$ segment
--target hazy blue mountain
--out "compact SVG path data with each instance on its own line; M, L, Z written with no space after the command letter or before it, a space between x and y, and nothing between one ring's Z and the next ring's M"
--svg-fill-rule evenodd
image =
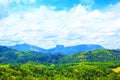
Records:
M120 51L120 49L115 49L118 50Z
M31 50L32 51L36 51L44 53L53 54L57 53L62 54L71 54L79 52L88 51L99 49L103 49L103 47L99 45L93 44L85 44L74 46L64 47L64 45L56 45L56 47L50 49L46 49L48 50L39 47L27 44L18 44L14 46L9 46L9 48L15 49L21 51L27 51Z
M23 44L17 44L13 46L7 46L10 48L15 49L21 51L33 51L44 52L45 50L45 49L32 45L30 45L25 43Z
M104 49L102 46L93 44L84 44L75 46L64 47L64 45L56 45L56 47L51 49L49 49L45 52L48 53L58 53L67 54L71 54L79 52L88 51L99 49Z

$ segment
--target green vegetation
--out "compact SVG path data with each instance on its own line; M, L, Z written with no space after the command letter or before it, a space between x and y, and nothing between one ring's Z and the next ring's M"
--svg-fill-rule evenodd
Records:
M19 51L7 48L8 47L4 47L0 46L0 63L4 63L8 64L6 63L10 64L14 64L18 65L19 64L23 64L27 62L36 62L44 64L58 63L59 59L65 56L61 54L46 54L38 52L32 51Z
M68 55L58 54L46 54L38 52L32 51L19 51L0 46L0 80L120 80L120 51L118 50L108 50L104 49L89 51L78 53Z
M114 72L112 67L117 67L118 65L118 61L116 65L116 62L110 62L106 63L102 62L80 62L82 63L66 64L68 63L64 64L56 64L58 65L53 64L49 65L49 66L41 64L33 63L27 63L17 66L18 65L14 65L4 64L6 65L1 64L0 67L0 79L3 80L119 80L120 78L120 71L116 73L117 72Z
M88 51L74 54L68 55L60 59L60 62L64 63L68 62L66 63L70 63L73 62L71 63L78 62L85 62L83 61L88 62L102 62L115 61L119 61L120 59L120 51L116 50L110 50L104 49L100 49L98 50Z

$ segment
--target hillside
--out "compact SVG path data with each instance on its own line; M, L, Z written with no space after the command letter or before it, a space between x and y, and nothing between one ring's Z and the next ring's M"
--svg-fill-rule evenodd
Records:
M50 54L52 55L41 53L42 52L30 51L19 51L12 49L2 46L0 46L0 63L4 63L17 64L22 64L27 62L31 62L32 61L33 62L44 63L42 64L47 63L45 64L53 63L57 63L60 58L64 56L65 55L59 54Z
M6 46L0 46L0 79L3 80L120 80L120 74L119 70L120 64L120 51L118 50L112 50L102 49L89 51L81 52L67 55L57 54L59 53L53 54L47 54L34 51L19 51L5 47Z
M87 51L74 54L68 55L61 59L60 62L66 63L67 62L71 62L69 63L74 62L85 62L83 61L87 62L85 61L90 62L99 62L103 61L101 62L112 61L119 61L120 59L120 51L118 50L113 50L101 49L97 49L99 50Z
M32 61L33 62L37 62L45 64L58 63L56 64L60 63L64 63L79 62L85 62L83 61L87 62L85 61L89 62L93 62L108 61L119 61L120 59L120 51L118 50L113 50L101 49L89 51L82 52L66 55L65 55L57 53L51 54L47 54L39 52L33 51L19 51L12 49L2 46L0 46L0 62L3 63L11 63L18 64L18 63L20 64ZM60 49L61 51L63 50L61 49Z

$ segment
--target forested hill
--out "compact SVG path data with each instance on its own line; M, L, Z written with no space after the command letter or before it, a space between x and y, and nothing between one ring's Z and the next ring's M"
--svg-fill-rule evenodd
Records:
M59 54L46 54L38 52L32 51L19 51L2 46L0 46L0 80L120 80L120 51L118 50L112 50L102 49L89 51L76 53L67 55Z
M67 63L65 62L71 62L69 63L74 62L85 62L83 61L87 62L85 61L90 62L99 62L114 61L119 61L120 59L120 51L119 50L115 50L103 49L99 49L97 50L89 51L77 53L75 54L68 55L64 57L59 61L65 63L63 62Z
M12 49L2 46L0 46L0 63L4 63L15 64L22 64L28 62L36 62L45 64L54 63L58 63L58 60L64 56L65 55L59 54L53 54L49 55L51 54L46 54L34 51L19 51Z
M12 49L2 46L0 46L0 63L7 63L18 64L18 63L20 64L32 61L32 62L36 62L46 64L56 63L54 64L63 63L79 62L85 62L83 61L92 62L108 61L119 61L120 59L120 51L118 50L113 50L101 49L89 51L81 52L67 55L59 54L60 53L52 54L47 54L39 52L33 51L19 51Z

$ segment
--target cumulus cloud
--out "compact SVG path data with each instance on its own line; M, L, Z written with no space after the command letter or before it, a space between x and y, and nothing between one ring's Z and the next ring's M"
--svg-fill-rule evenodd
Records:
M4 5L5 6L14 1L15 0L0 0L0 5Z
M86 7L80 4L75 6L69 10L65 10L57 11L52 8L44 6L40 6L39 8L30 9L29 11L25 11L24 13L20 14L11 14L7 17L0 20L0 44L7 45L9 44L10 45L18 43L27 43L39 46L45 48L49 48L53 47L58 44L62 44L66 46L82 44L99 44L105 46L103 47L112 48L119 48L120 43L119 35L120 37L120 26L119 21L120 23L120 17L119 13L120 11L118 8L120 7L119 3L115 5L111 5L106 8L106 11L92 10L94 11L87 11ZM31 0L31 2L34 2L36 0Z
M22 2L22 5L25 4L23 5L28 4L35 3L37 1L35 0L0 0L0 5L5 6L10 6L8 5L17 3L17 5L20 5Z

